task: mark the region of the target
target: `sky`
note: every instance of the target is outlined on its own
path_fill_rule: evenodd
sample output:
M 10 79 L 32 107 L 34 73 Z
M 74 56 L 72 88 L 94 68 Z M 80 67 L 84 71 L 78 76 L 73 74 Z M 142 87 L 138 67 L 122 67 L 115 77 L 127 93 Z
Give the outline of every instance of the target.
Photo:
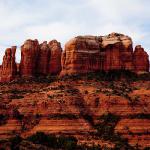
M 18 46 L 16 57 L 18 63 L 20 60 L 20 47 L 26 39 L 37 39 L 41 42 L 46 40 L 47 41 L 54 39 L 56 39 L 61 42 L 63 47 L 66 42 L 70 39 L 76 36 L 81 35 L 106 35 L 113 32 L 124 33 L 122 34 L 128 35 L 132 38 L 134 45 L 141 44 L 150 55 L 150 0 L 0 0 L 0 63 L 2 62 L 2 58 L 4 54 L 5 49 L 14 45 Z

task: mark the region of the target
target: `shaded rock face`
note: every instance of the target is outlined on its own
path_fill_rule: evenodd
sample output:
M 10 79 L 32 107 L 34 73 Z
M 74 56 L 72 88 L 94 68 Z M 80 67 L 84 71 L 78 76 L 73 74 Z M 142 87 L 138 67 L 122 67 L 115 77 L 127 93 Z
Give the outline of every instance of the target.
M 50 54 L 50 49 L 46 41 L 41 44 L 40 45 L 39 55 L 38 58 L 39 56 L 38 63 L 38 74 L 45 75 L 47 75 L 49 71 L 48 69 L 49 69 Z
M 107 71 L 115 69 L 123 69 L 134 70 L 133 59 L 133 53 L 132 42 L 131 38 L 122 34 L 113 33 L 106 36 L 79 36 L 73 39 L 66 43 L 65 48 L 65 50 L 62 55 L 62 70 L 61 74 L 84 73 L 92 71 L 98 71 L 102 70 Z
M 47 44 L 47 42 L 46 41 L 41 44 L 36 40 L 27 40 L 21 48 L 21 55 L 20 72 L 21 76 L 31 77 L 37 75 L 43 75 L 54 74 L 58 74 L 61 70 L 61 55 L 62 49 L 60 43 L 55 40 L 51 41 Z
M 3 61 L 1 66 L 0 67 L 0 82 L 8 82 L 14 79 L 17 73 L 17 66 L 15 60 L 16 46 L 12 46 L 14 47 L 8 48 L 6 49 L 5 54 L 3 58 Z
M 26 77 L 34 76 L 37 72 L 37 64 L 38 60 L 39 52 L 40 47 L 38 41 L 36 40 L 27 40 L 21 47 L 21 56 L 20 71 L 21 76 L 28 76 Z
M 51 74 L 56 74 L 60 73 L 61 69 L 61 58 L 62 50 L 61 45 L 58 41 L 54 40 L 50 41 L 48 45 L 51 51 L 50 50 L 51 55 L 50 53 L 50 59 L 48 72 Z
M 135 47 L 134 56 L 134 62 L 135 70 L 137 73 L 140 72 L 138 73 L 143 72 L 149 72 L 149 56 L 148 55 L 141 46 L 142 45 L 138 45 Z

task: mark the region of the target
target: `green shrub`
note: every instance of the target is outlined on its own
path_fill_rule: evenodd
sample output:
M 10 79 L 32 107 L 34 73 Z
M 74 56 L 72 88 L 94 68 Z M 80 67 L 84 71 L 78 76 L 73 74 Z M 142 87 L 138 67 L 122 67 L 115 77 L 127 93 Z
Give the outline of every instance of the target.
M 95 145 L 93 144 L 92 146 L 88 146 L 84 144 L 85 145 L 78 145 L 77 150 L 101 150 L 103 149 L 99 146 L 101 145 Z M 106 149 L 109 150 L 111 149 Z M 105 148 L 104 150 L 106 150 Z
M 9 140 L 11 143 L 11 148 L 12 150 L 16 150 L 15 146 L 16 148 L 17 144 L 18 146 L 19 144 L 23 139 L 19 136 L 15 136 L 15 137 L 9 139 Z
M 1 125 L 5 124 L 8 118 L 8 116 L 3 114 L 0 114 L 0 125 Z
M 62 148 L 67 150 L 71 150 L 76 148 L 77 144 L 77 139 L 74 137 L 69 136 L 71 137 L 69 137 L 61 136 L 57 138 L 57 148 Z
M 100 123 L 99 123 L 95 126 L 97 130 L 99 136 L 100 136 L 106 140 L 109 140 L 113 138 L 112 136 L 114 135 L 114 129 L 116 125 L 120 119 L 119 116 L 114 115 L 114 114 L 109 113 L 107 114 L 102 115 L 100 118 L 98 118 L 100 121 Z
M 36 144 L 41 144 L 49 147 L 53 147 L 57 142 L 57 140 L 55 136 L 53 135 L 46 135 L 45 133 L 41 132 L 36 132 L 38 133 L 31 135 L 33 136 L 28 137 L 27 140 L 32 142 Z
M 107 114 L 105 114 L 98 118 L 100 121 L 101 122 L 96 125 L 95 126 L 96 130 L 97 128 L 98 137 L 99 135 L 102 139 L 111 141 L 111 142 L 115 143 L 115 148 L 114 148 L 115 150 L 126 149 L 132 149 L 130 150 L 134 149 L 128 144 L 128 140 L 121 137 L 122 136 L 118 133 L 116 133 L 115 134 L 114 129 L 120 119 L 120 117 L 116 115 L 109 113 Z
M 150 150 L 150 147 L 146 147 L 146 148 L 143 149 L 145 150 Z
M 150 119 L 150 114 L 147 114 L 141 113 L 139 114 L 129 115 L 128 118 L 133 119 Z
M 78 116 L 73 114 L 67 113 L 69 114 L 52 114 L 47 117 L 50 119 L 54 119 L 52 118 L 59 119 L 64 119 L 64 118 L 72 120 L 70 119 L 78 119 L 80 117 Z
M 138 75 L 138 80 L 150 81 L 150 71 L 149 73 L 145 73 Z
M 54 148 L 58 149 L 63 148 L 61 149 L 71 150 L 76 148 L 77 146 L 77 139 L 75 137 L 69 136 L 58 136 L 58 137 L 54 135 L 48 134 L 46 134 L 42 132 L 37 132 L 37 133 L 27 138 L 27 140 L 32 142 L 36 144 L 40 144 L 46 146 L 50 148 Z

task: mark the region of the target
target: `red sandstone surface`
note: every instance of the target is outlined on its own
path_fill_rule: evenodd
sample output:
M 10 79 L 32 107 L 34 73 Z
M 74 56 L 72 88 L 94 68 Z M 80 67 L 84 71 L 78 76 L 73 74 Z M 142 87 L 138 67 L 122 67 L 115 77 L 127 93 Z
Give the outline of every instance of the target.
M 84 79 L 75 79 L 57 80 L 51 83 L 47 83 L 27 81 L 17 82 L 9 84 L 4 84 L 0 86 L 0 101 L 1 99 L 0 108 L 0 114 L 5 116 L 0 122 L 0 139 L 5 139 L 19 135 L 25 138 L 37 132 L 42 132 L 59 135 L 71 135 L 77 138 L 79 144 L 85 144 L 92 145 L 93 143 L 101 146 L 114 147 L 115 143 L 104 138 L 94 135 L 98 132 L 94 125 L 98 125 L 102 123 L 100 119 L 101 116 L 107 116 L 108 114 L 112 114 L 121 118 L 116 123 L 114 127 L 114 133 L 119 133 L 122 138 L 127 138 L 129 144 L 136 147 L 137 143 L 140 150 L 150 146 L 150 119 L 149 121 L 150 113 L 149 111 L 150 107 L 150 81 L 138 81 L 134 82 L 118 81 L 113 82 L 103 81 L 99 82 L 94 80 L 95 79 L 89 80 L 82 78 Z M 85 116 L 91 116 L 93 120 L 93 124 L 89 119 Z M 24 116 L 20 120 L 20 116 Z M 107 128 L 108 124 L 105 125 Z
M 147 58 L 149 58 L 148 54 L 143 50 L 145 49 L 140 46 L 142 45 L 139 45 L 135 47 L 134 56 L 133 55 L 134 60 L 135 70 L 137 72 L 143 72 L 144 70 L 148 72 L 149 72 L 149 59 Z
M 124 69 L 133 71 L 137 72 L 137 73 L 141 71 L 146 72 L 149 70 L 149 61 L 147 53 L 142 48 L 138 48 L 139 46 L 136 47 L 135 52 L 133 50 L 133 46 L 131 38 L 122 34 L 114 33 L 113 33 L 106 36 L 79 36 L 72 39 L 68 42 L 66 43 L 64 53 L 63 51 L 62 58 L 62 70 L 61 74 L 72 74 L 85 73 L 93 71 L 99 71 L 104 70 L 102 71 L 117 70 Z
M 11 47 L 13 48 L 8 48 L 6 49 L 5 54 L 3 58 L 3 62 L 0 68 L 0 82 L 8 82 L 14 79 L 17 73 L 17 66 L 15 60 L 16 46 Z

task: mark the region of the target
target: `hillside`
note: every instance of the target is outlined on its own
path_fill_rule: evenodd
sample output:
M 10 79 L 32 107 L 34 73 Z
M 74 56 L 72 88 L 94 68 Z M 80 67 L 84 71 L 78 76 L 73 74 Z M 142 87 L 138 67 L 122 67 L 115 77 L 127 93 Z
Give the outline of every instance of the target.
M 39 149 L 40 145 L 44 149 L 46 149 L 47 145 L 42 143 L 35 143 L 28 137 L 40 132 L 40 134 L 47 134 L 59 137 L 59 136 L 68 137 L 73 136 L 77 141 L 78 148 L 73 149 L 85 149 L 88 147 L 94 147 L 100 150 L 99 146 L 103 149 L 109 148 L 110 149 L 143 149 L 150 146 L 150 81 L 146 80 L 134 80 L 122 78 L 121 80 L 102 80 L 99 74 L 97 77 L 95 74 L 90 73 L 85 75 L 71 76 L 62 77 L 52 76 L 46 78 L 39 77 L 41 78 L 24 79 L 24 78 L 7 83 L 0 84 L 0 149 L 6 147 L 10 148 L 11 146 L 12 138 L 15 138 L 19 136 L 23 139 L 16 144 L 18 147 L 26 149 Z

